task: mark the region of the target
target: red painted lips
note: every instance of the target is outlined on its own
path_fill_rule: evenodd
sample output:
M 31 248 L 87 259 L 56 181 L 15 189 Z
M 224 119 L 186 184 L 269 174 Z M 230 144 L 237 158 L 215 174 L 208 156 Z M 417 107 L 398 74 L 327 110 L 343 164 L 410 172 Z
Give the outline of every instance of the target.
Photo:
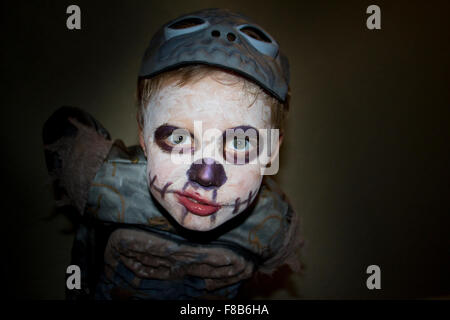
M 208 200 L 202 198 L 192 193 L 186 192 L 176 192 L 177 197 L 179 202 L 190 212 L 197 215 L 202 216 L 207 216 L 212 214 L 218 211 L 221 207 L 221 206 Z

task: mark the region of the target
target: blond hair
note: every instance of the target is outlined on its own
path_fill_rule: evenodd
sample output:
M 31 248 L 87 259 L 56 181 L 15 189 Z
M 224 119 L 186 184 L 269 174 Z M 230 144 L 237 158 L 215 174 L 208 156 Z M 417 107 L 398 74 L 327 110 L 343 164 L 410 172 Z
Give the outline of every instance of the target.
M 179 86 L 183 86 L 190 82 L 195 82 L 200 80 L 207 76 L 215 73 L 224 72 L 232 76 L 237 80 L 233 82 L 227 82 L 216 77 L 215 80 L 223 84 L 236 85 L 239 81 L 242 85 L 242 89 L 247 93 L 253 95 L 255 100 L 261 94 L 271 108 L 271 123 L 273 127 L 280 130 L 280 135 L 283 135 L 284 123 L 289 108 L 290 90 L 288 90 L 288 94 L 285 102 L 280 101 L 271 95 L 265 90 L 250 80 L 233 71 L 220 68 L 208 65 L 200 64 L 185 66 L 159 74 L 151 78 L 139 78 L 137 90 L 137 102 L 138 106 L 137 119 L 140 130 L 145 127 L 145 112 L 151 97 L 157 92 L 166 81 L 175 80 L 175 85 Z

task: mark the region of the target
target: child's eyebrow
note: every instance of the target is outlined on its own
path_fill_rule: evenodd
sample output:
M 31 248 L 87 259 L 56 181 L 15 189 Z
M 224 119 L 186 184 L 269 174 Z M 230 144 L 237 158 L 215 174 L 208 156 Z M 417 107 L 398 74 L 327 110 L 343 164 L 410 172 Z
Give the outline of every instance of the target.
M 172 132 L 178 129 L 180 129 L 188 131 L 193 138 L 193 133 L 188 129 L 187 128 L 183 128 L 165 123 L 165 124 L 160 125 L 159 127 L 155 129 L 154 133 L 155 139 L 157 139 L 158 140 L 167 138 Z
M 225 136 L 228 130 L 232 130 L 233 132 L 242 129 L 246 134 L 247 130 L 250 130 L 250 134 L 252 131 L 255 132 L 256 136 L 258 136 L 258 130 L 252 126 L 248 125 L 240 125 L 235 127 L 229 128 L 224 131 L 224 134 Z

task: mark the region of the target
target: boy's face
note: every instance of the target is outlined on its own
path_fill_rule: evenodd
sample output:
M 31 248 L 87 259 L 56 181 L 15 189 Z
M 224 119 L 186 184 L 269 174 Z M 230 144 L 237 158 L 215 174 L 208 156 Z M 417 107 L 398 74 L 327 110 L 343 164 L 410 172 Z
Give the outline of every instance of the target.
M 147 108 L 145 126 L 140 135 L 141 144 L 147 156 L 147 176 L 149 188 L 152 194 L 177 222 L 184 227 L 192 230 L 207 231 L 215 228 L 242 212 L 252 203 L 258 192 L 262 179 L 260 164 L 249 161 L 257 151 L 258 137 L 253 135 L 249 138 L 237 138 L 223 139 L 228 133 L 245 131 L 255 133 L 260 129 L 270 128 L 271 110 L 261 95 L 256 97 L 243 91 L 241 83 L 234 85 L 224 84 L 208 76 L 200 80 L 180 87 L 167 82 L 151 99 Z M 226 77 L 231 75 L 220 72 Z

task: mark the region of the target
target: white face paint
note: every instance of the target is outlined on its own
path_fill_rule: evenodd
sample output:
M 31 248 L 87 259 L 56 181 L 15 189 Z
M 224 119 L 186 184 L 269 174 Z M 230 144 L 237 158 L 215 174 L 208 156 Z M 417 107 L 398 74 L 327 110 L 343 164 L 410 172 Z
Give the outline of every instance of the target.
M 214 229 L 243 211 L 250 205 L 257 195 L 262 179 L 260 165 L 251 163 L 237 164 L 233 163 L 233 155 L 243 155 L 247 151 L 257 146 L 257 141 L 233 140 L 223 144 L 223 135 L 226 130 L 239 127 L 261 129 L 270 128 L 271 109 L 261 94 L 256 97 L 245 93 L 240 84 L 233 85 L 220 83 L 210 75 L 198 81 L 180 87 L 168 82 L 150 99 L 145 118 L 145 125 L 141 142 L 146 153 L 148 162 L 147 173 L 149 188 L 152 194 L 176 221 L 185 228 L 202 231 Z M 183 148 L 184 152 L 182 157 L 185 161 L 174 163 L 171 156 L 172 148 Z M 194 131 L 195 121 L 201 121 L 201 130 Z M 231 154 L 230 162 L 224 162 L 224 154 Z M 193 164 L 194 160 L 206 159 L 206 163 Z M 205 150 L 216 152 L 205 157 Z M 225 76 L 234 77 L 225 73 L 219 72 Z M 203 135 L 208 131 L 208 139 Z

